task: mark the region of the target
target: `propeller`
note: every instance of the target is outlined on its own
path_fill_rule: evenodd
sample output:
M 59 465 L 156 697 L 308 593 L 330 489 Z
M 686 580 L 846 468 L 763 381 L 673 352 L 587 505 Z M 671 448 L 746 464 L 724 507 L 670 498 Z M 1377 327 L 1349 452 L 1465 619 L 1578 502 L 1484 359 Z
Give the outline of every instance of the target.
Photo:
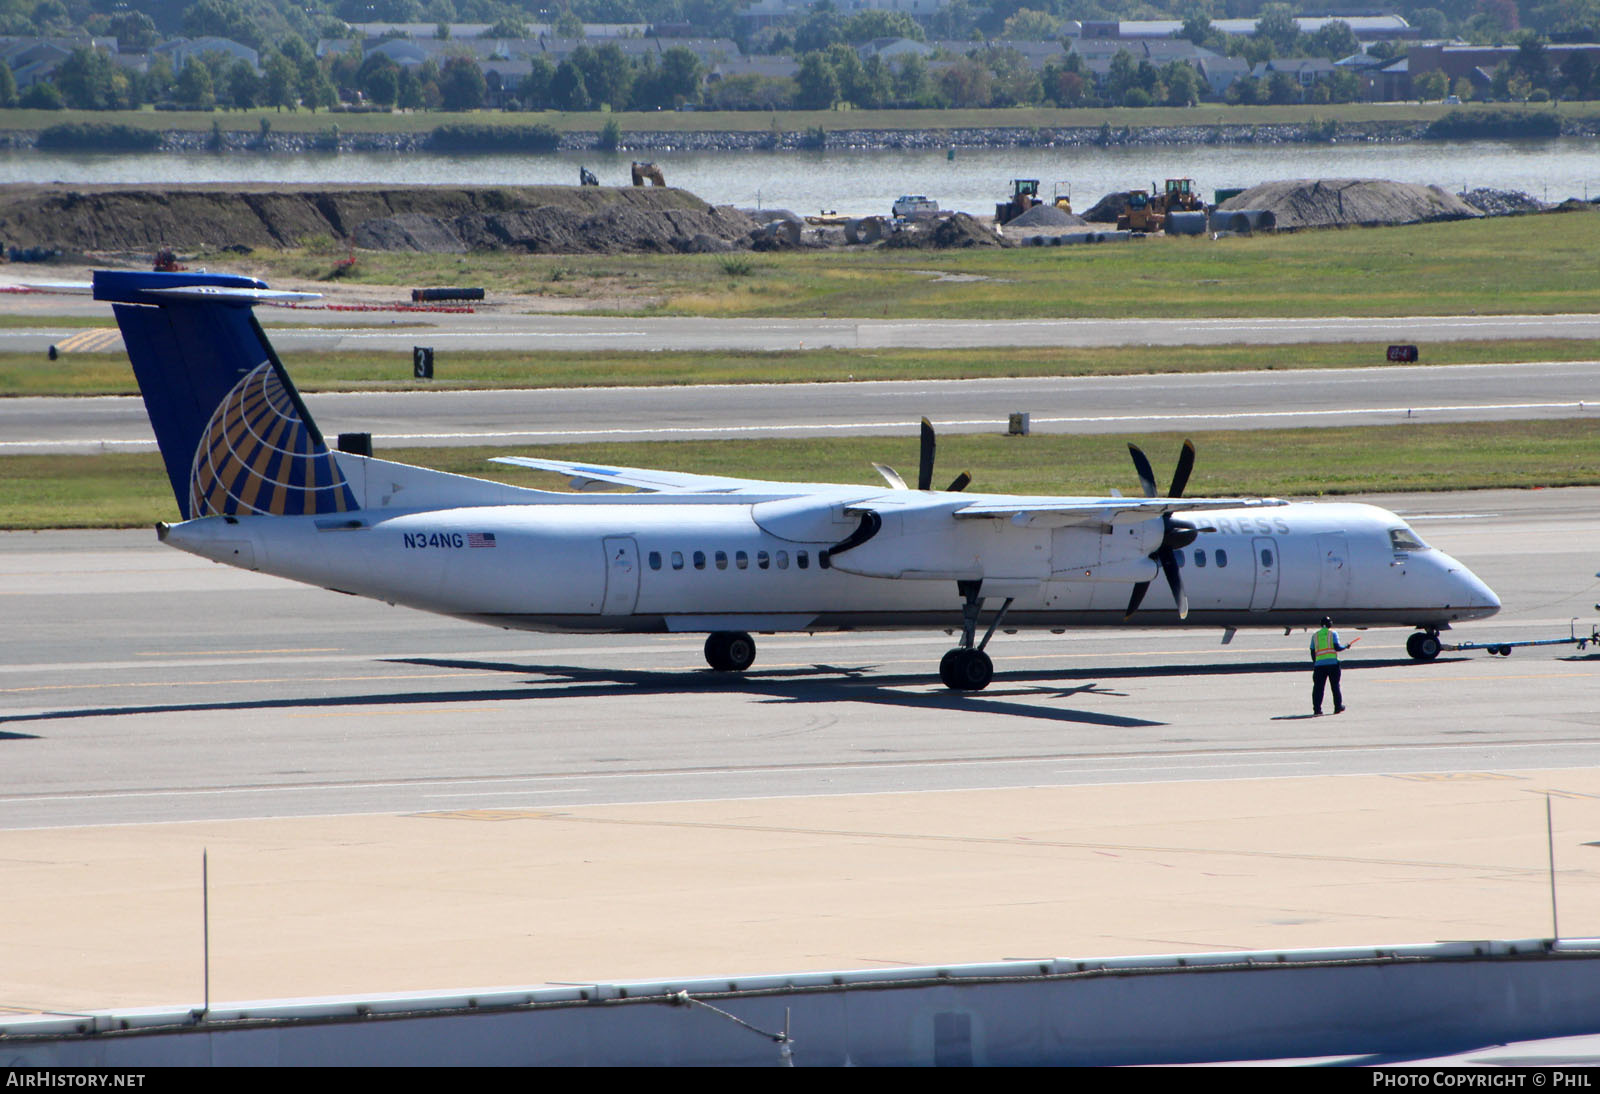
M 1174 518 L 1171 513 L 1162 513 L 1163 537 L 1157 549 L 1148 556 L 1158 562 L 1172 592 L 1180 619 L 1187 618 L 1188 602 L 1183 586 L 1175 552 L 1193 542 L 1199 533 L 1192 523 Z M 1185 440 L 1180 454 L 1167 497 L 1180 498 L 1191 474 L 1195 459 L 1195 449 L 1192 441 Z M 1154 475 L 1148 457 L 1136 446 L 1129 442 L 1128 447 L 1145 497 L 1157 497 Z M 1134 584 L 1124 619 L 1130 618 L 1142 602 L 1150 583 L 1146 581 Z
M 916 489 L 930 492 L 932 486 L 935 456 L 937 444 L 934 428 L 926 417 L 921 419 L 919 467 Z M 904 479 L 893 468 L 883 464 L 873 463 L 874 467 L 893 489 L 902 490 L 909 488 Z M 946 487 L 946 492 L 961 492 L 973 481 L 970 472 L 963 471 Z

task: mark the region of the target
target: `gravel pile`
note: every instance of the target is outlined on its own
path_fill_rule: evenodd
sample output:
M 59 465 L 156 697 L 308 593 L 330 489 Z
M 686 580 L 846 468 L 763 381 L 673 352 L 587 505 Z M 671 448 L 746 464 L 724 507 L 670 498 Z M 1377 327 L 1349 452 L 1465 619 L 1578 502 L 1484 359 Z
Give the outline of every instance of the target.
M 1524 192 L 1478 188 L 1459 195 L 1463 201 L 1487 216 L 1516 215 L 1543 211 L 1548 206 Z
M 1053 205 L 1041 204 L 1031 208 L 1005 225 L 1006 229 L 1081 226 L 1087 223 L 1084 218 L 1064 211 Z
M 1251 188 L 1217 206 L 1220 211 L 1269 210 L 1275 214 L 1277 229 L 1391 225 L 1482 217 L 1483 213 L 1440 187 L 1379 180 L 1347 179 L 1271 181 Z

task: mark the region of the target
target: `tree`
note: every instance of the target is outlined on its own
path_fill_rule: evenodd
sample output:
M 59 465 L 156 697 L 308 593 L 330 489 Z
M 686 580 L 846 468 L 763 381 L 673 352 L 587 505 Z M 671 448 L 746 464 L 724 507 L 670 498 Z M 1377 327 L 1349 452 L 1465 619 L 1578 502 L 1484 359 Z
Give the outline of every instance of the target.
M 556 36 L 560 38 L 573 38 L 582 39 L 585 34 L 583 20 L 568 8 L 563 10 L 554 23 L 554 31 Z
M 1270 3 L 1263 6 L 1257 18 L 1257 24 L 1252 36 L 1271 43 L 1275 56 L 1293 56 L 1301 35 L 1290 6 L 1283 3 Z
M 925 33 L 920 25 L 906 13 L 877 10 L 864 10 L 856 13 L 843 20 L 839 27 L 839 32 L 845 42 L 857 44 L 885 38 L 903 38 L 921 41 L 925 39 Z
M 1565 93 L 1568 97 L 1583 99 L 1591 98 L 1595 90 L 1595 67 L 1593 61 L 1586 52 L 1579 50 L 1572 50 L 1562 62 L 1559 70 L 1566 89 Z
M 1324 57 L 1330 60 L 1337 60 L 1360 52 L 1361 45 L 1349 24 L 1341 20 L 1334 20 L 1325 24 L 1309 36 L 1306 44 L 1309 55 Z
M 53 78 L 65 105 L 73 109 L 102 110 L 127 104 L 116 102 L 113 87 L 115 68 L 108 55 L 97 49 L 89 48 L 77 48 L 58 67 Z
M 25 109 L 61 110 L 64 105 L 61 94 L 54 84 L 48 81 L 42 80 L 33 84 L 21 94 L 18 105 Z
M 1413 90 L 1419 101 L 1438 101 L 1444 98 L 1448 90 L 1448 78 L 1442 70 L 1436 69 L 1415 74 L 1412 79 Z
M 556 69 L 551 82 L 550 93 L 551 102 L 557 110 L 570 111 L 585 111 L 590 109 L 592 104 L 581 70 L 569 59 L 563 61 Z
M 18 98 L 17 87 L 14 75 L 9 66 L 0 61 L 0 108 L 11 108 L 16 106 Z
M 556 70 L 555 66 L 544 56 L 535 56 L 530 63 L 530 71 L 523 79 L 518 88 L 518 96 L 526 109 L 548 110 L 552 104 L 552 83 Z
M 1266 100 L 1272 104 L 1288 104 L 1301 101 L 1301 87 L 1299 82 L 1291 73 L 1278 71 L 1271 73 L 1267 81 Z
M 292 61 L 279 52 L 273 50 L 263 63 L 264 75 L 263 103 L 281 110 L 285 108 L 295 109 L 299 104 L 298 73 Z
M 840 98 L 840 86 L 834 71 L 820 52 L 808 52 L 801 59 L 800 68 L 795 78 L 799 91 L 796 102 L 800 109 L 829 109 Z
M 178 103 L 191 109 L 208 109 L 215 105 L 214 81 L 209 67 L 199 58 L 191 58 L 185 65 L 178 78 L 175 92 Z
M 819 52 L 834 44 L 844 42 L 843 18 L 830 6 L 820 7 L 797 26 L 794 37 L 794 48 L 797 53 Z
M 481 108 L 487 91 L 487 86 L 483 73 L 475 61 L 468 57 L 451 57 L 441 69 L 439 88 L 443 109 L 451 111 L 471 111 Z
M 355 85 L 369 101 L 384 107 L 392 107 L 399 97 L 399 65 L 385 54 L 374 52 L 363 61 L 355 76 Z
M 1019 9 L 1004 22 L 1001 38 L 1037 41 L 1049 41 L 1058 39 L 1061 35 L 1063 26 L 1062 20 L 1047 12 L 1039 11 L 1024 7 Z
M 259 104 L 264 94 L 265 84 L 248 62 L 241 59 L 234 59 L 226 65 L 221 77 L 224 98 L 228 106 L 237 109 L 251 109 Z
M 1167 89 L 1165 104 L 1172 106 L 1191 106 L 1198 103 L 1204 84 L 1198 72 L 1187 61 L 1180 60 L 1169 63 L 1161 69 L 1161 80 Z

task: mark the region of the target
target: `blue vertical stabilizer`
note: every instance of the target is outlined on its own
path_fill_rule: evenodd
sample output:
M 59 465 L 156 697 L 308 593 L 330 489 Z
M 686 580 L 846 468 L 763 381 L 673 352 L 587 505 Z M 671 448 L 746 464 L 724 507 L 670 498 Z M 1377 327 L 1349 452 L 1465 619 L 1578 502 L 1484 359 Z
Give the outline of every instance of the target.
M 185 519 L 207 515 L 340 513 L 358 508 L 354 496 L 252 312 L 254 303 L 275 296 L 262 282 L 241 276 L 192 273 L 95 271 L 94 298 L 111 301 L 181 513 Z

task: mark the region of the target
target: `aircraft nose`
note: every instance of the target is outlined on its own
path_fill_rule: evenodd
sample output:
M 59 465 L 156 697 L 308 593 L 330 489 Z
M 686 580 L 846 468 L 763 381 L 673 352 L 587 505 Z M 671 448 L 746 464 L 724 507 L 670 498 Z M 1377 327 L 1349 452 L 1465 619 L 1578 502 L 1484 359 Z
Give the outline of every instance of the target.
M 1501 601 L 1491 588 L 1466 567 L 1451 558 L 1450 563 L 1450 574 L 1463 606 L 1473 610 L 1478 617 L 1485 617 L 1500 611 Z

